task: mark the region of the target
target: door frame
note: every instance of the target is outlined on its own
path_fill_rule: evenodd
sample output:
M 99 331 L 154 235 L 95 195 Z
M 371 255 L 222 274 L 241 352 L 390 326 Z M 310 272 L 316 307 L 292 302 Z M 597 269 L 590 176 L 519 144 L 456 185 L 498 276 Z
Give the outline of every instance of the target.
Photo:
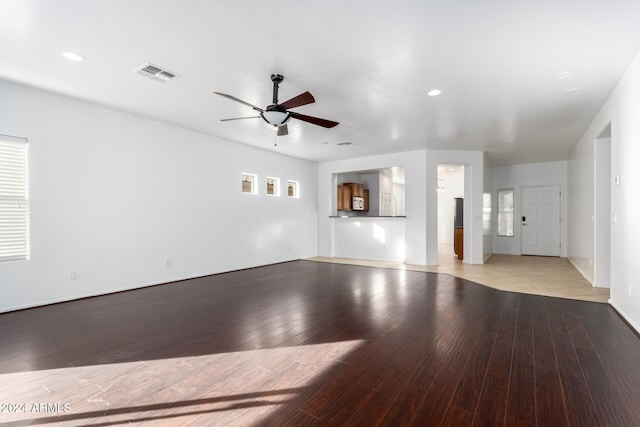
M 562 257 L 563 249 L 562 245 L 563 243 L 563 231 L 564 227 L 562 213 L 562 186 L 558 184 L 552 184 L 548 185 L 529 185 L 520 187 L 520 251 L 521 255 L 526 255 L 553 256 Z M 559 219 L 558 230 L 558 239 L 559 243 L 557 255 L 526 254 L 524 249 L 525 235 L 524 230 L 525 224 L 521 219 L 525 216 L 524 209 L 525 198 L 524 197 L 524 190 L 530 188 L 548 188 L 550 187 L 554 187 L 558 189 L 558 215 Z
M 593 261 L 589 260 L 593 270 L 593 286 L 600 287 L 610 287 L 611 277 L 611 208 L 612 184 L 611 151 L 612 147 L 611 132 L 611 124 L 609 124 L 594 141 L 594 215 L 593 219 L 594 229 L 594 246 Z

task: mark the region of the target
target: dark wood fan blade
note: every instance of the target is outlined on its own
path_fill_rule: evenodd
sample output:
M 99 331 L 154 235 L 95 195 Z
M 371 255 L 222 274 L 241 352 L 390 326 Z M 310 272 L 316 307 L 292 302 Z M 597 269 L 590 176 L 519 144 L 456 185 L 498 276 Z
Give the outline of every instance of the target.
M 277 136 L 283 136 L 288 135 L 288 128 L 286 124 L 278 127 Z
M 314 98 L 310 92 L 307 91 L 303 93 L 280 104 L 284 109 L 288 109 L 310 104 L 315 102 Z
M 239 99 L 233 96 L 226 94 L 217 92 L 213 92 L 216 94 L 232 100 L 240 103 L 250 107 L 257 111 L 261 112 L 265 111 L 264 110 L 249 103 L 245 101 Z
M 231 121 L 238 120 L 249 119 L 262 118 L 259 116 L 252 116 L 248 117 L 244 117 L 234 118 L 222 119 L 219 121 Z
M 294 112 L 290 112 L 290 115 L 294 118 L 310 123 L 327 128 L 332 128 L 338 125 L 339 122 L 332 121 L 324 119 L 306 115 L 301 114 Z

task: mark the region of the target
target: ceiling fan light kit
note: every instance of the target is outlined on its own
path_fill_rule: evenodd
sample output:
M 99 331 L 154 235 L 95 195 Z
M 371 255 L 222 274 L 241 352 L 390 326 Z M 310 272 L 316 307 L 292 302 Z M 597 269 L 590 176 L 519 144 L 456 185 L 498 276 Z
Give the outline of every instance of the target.
M 268 110 L 261 113 L 261 117 L 269 124 L 273 126 L 280 126 L 285 124 L 291 119 L 291 115 L 285 111 Z
M 271 79 L 273 83 L 273 103 L 264 109 L 256 106 L 230 95 L 218 92 L 214 93 L 250 107 L 254 110 L 259 112 L 260 116 L 245 117 L 226 119 L 220 121 L 226 121 L 257 118 L 261 118 L 267 123 L 277 129 L 277 136 L 283 136 L 288 134 L 287 123 L 293 118 L 327 128 L 332 128 L 340 124 L 333 121 L 305 115 L 288 110 L 294 108 L 316 102 L 314 98 L 308 91 L 301 94 L 282 103 L 278 103 L 278 95 L 279 85 L 285 78 L 279 74 L 272 74 Z

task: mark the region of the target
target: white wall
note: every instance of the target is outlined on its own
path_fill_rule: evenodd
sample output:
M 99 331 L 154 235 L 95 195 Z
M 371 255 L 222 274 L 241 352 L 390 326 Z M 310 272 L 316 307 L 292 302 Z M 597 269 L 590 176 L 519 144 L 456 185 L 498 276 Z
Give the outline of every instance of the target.
M 612 184 L 611 213 L 618 219 L 611 226 L 611 304 L 640 332 L 640 281 L 635 262 L 640 252 L 640 228 L 637 220 L 640 209 L 640 199 L 637 195 L 640 187 L 640 143 L 640 75 L 640 55 L 631 65 L 572 153 L 568 167 L 569 185 L 569 242 L 568 255 L 572 262 L 592 280 L 594 274 L 587 261 L 594 256 L 594 226 L 593 222 L 595 185 L 594 172 L 594 141 L 607 126 L 611 124 L 611 176 L 621 175 L 621 185 Z
M 364 214 L 375 216 L 378 216 L 380 213 L 380 172 L 374 173 L 364 173 L 360 175 L 360 180 L 355 182 L 362 183 L 365 189 L 369 190 L 369 212 L 365 212 Z
M 371 260 L 381 260 L 399 262 L 404 262 L 406 256 L 405 241 L 404 218 L 380 217 L 350 217 L 348 218 L 333 218 L 332 222 L 334 241 L 335 257 Z
M 580 144 L 573 150 L 568 165 L 568 195 L 567 199 L 568 207 L 567 227 L 569 239 L 567 243 L 567 255 L 572 263 L 583 275 L 589 281 L 593 284 L 594 231 L 593 226 L 595 186 L 594 156 L 594 147 L 593 142 L 589 144 Z
M 427 265 L 438 265 L 438 244 L 437 183 L 437 165 L 442 164 L 465 165 L 464 178 L 465 207 L 464 212 L 464 263 L 477 264 L 483 264 L 482 206 L 484 158 L 483 152 L 477 151 L 427 150 L 426 154 L 427 158 L 426 167 L 427 222 L 426 226 L 427 234 Z
M 405 187 L 404 182 L 400 183 L 395 181 L 393 184 L 393 197 L 395 204 L 395 214 L 399 216 L 404 216 L 405 214 L 404 206 L 405 202 Z
M 594 207 L 595 211 L 594 226 L 595 239 L 594 242 L 594 256 L 592 264 L 593 268 L 593 280 L 592 285 L 600 287 L 609 287 L 610 277 L 611 273 L 610 269 L 611 229 L 611 192 L 612 188 L 611 169 L 611 140 L 609 136 L 608 138 L 600 138 L 594 141 L 595 157 L 594 173 L 595 191 Z
M 497 210 L 493 208 L 493 201 L 498 195 L 494 196 L 492 185 L 492 169 L 489 165 L 488 159 L 488 155 L 484 152 L 483 187 L 483 258 L 485 262 L 493 253 L 493 241 L 492 236 L 494 228 L 492 225 L 492 219 L 495 211 Z
M 493 216 L 493 230 L 497 233 L 497 190 L 514 188 L 514 237 L 508 237 L 493 235 L 493 253 L 521 255 L 521 191 L 522 187 L 543 186 L 561 186 L 561 218 L 562 222 L 561 235 L 561 257 L 567 257 L 567 217 L 566 213 L 567 199 L 567 161 L 562 161 L 537 163 L 492 167 L 492 191 L 494 202 L 493 211 L 496 212 Z
M 335 237 L 330 216 L 336 213 L 331 211 L 337 196 L 335 183 L 332 175 L 352 171 L 382 169 L 397 166 L 405 166 L 405 213 L 407 217 L 404 221 L 406 263 L 426 265 L 426 249 L 425 245 L 426 231 L 426 173 L 425 169 L 426 157 L 426 150 L 419 151 L 406 152 L 321 163 L 318 167 L 318 234 L 319 244 L 318 249 L 319 255 L 330 257 L 336 256 Z
M 0 263 L 0 311 L 105 293 L 242 268 L 317 255 L 317 166 L 313 163 L 292 158 L 125 113 L 5 82 L 0 81 L 0 133 L 28 138 L 30 154 L 30 203 L 31 257 L 29 261 Z M 259 177 L 260 195 L 241 194 L 241 172 L 256 173 Z M 284 196 L 272 197 L 264 195 L 266 175 L 280 178 Z M 286 198 L 286 179 L 300 181 L 300 199 Z M 69 271 L 77 271 L 77 280 L 69 281 Z M 165 266 L 167 258 L 172 259 L 172 267 Z

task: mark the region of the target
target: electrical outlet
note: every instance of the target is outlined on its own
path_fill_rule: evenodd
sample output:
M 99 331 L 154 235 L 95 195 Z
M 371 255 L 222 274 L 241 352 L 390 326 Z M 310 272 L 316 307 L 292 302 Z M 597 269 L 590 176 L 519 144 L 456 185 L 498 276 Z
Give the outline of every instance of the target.
M 591 257 L 589 260 L 589 266 L 592 266 L 593 264 L 593 260 Z
M 632 294 L 632 288 L 630 284 L 629 286 L 628 284 L 627 289 L 628 296 L 631 296 Z
M 172 260 L 173 259 L 169 258 L 167 259 L 166 260 L 166 267 L 168 268 L 172 267 Z
M 76 272 L 74 271 L 70 271 L 68 276 L 70 281 L 72 281 L 76 280 Z

